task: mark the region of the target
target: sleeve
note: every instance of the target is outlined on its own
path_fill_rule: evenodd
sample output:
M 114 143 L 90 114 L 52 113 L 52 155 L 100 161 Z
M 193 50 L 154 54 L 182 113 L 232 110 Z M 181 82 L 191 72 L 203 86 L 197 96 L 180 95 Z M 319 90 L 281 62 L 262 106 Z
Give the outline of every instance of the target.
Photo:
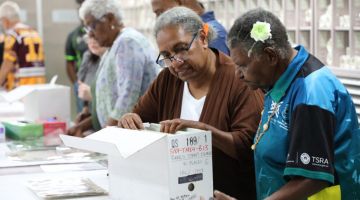
M 237 82 L 237 86 L 235 102 L 233 108 L 231 115 L 232 118 L 231 123 L 231 128 L 234 140 L 234 143 L 239 159 L 242 163 L 252 161 L 253 159 L 253 153 L 251 149 L 251 145 L 253 144 L 253 140 L 260 120 L 261 115 L 261 111 L 263 107 L 263 92 L 259 90 L 254 91 L 247 87 L 243 82 L 241 83 Z
M 146 65 L 145 64 L 146 62 L 144 54 L 145 54 L 144 50 L 138 42 L 131 38 L 125 38 L 118 42 L 116 53 L 116 84 L 115 82 L 118 96 L 115 103 L 110 116 L 114 119 L 118 119 L 124 114 L 130 112 L 135 104 L 138 100 L 141 94 L 141 87 Z
M 291 115 L 290 123 L 288 157 L 286 163 L 286 167 L 284 171 L 284 176 L 287 180 L 294 176 L 300 176 L 312 179 L 316 179 L 334 183 L 334 145 L 333 147 L 335 124 L 335 117 L 333 113 L 318 106 L 302 104 L 298 104 L 294 109 Z
M 76 53 L 72 43 L 73 33 L 72 31 L 68 36 L 66 42 L 65 51 L 65 55 L 66 61 L 75 61 L 76 59 Z
M 15 54 L 14 56 L 14 52 L 17 53 L 16 44 L 16 40 L 14 36 L 10 35 L 6 35 L 5 37 L 4 46 L 4 51 L 3 58 L 4 62 L 6 60 L 13 62 L 16 62 L 17 60 L 17 58 Z
M 87 73 L 89 69 L 87 68 L 92 67 L 93 67 L 89 61 L 90 59 L 91 54 L 89 50 L 88 50 L 84 53 L 83 58 L 81 64 L 77 73 L 77 76 L 78 80 L 85 81 Z
M 163 69 L 158 76 L 153 82 L 143 96 L 139 99 L 138 103 L 134 106 L 133 112 L 138 114 L 142 120 L 143 122 L 158 123 L 159 120 L 160 110 L 158 109 L 160 100 L 159 101 L 161 87 L 165 85 L 164 80 L 164 79 L 167 75 L 165 74 L 169 73 L 168 69 Z

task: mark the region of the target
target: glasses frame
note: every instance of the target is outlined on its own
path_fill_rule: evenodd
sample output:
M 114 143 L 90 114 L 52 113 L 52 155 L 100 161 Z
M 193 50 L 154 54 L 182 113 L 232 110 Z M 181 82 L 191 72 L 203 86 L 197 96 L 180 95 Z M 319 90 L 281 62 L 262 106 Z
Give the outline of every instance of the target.
M 165 64 L 165 62 L 168 58 L 172 64 L 173 61 L 181 62 L 185 61 L 184 60 L 180 58 L 179 58 L 176 56 L 182 52 L 188 52 L 190 49 L 197 36 L 199 32 L 196 32 L 193 36 L 193 37 L 189 44 L 187 48 L 181 51 L 176 53 L 172 56 L 163 58 L 164 59 L 160 59 L 161 55 L 162 54 L 159 54 L 156 60 L 156 63 L 163 68 L 170 67 Z M 164 64 L 161 64 L 162 63 Z

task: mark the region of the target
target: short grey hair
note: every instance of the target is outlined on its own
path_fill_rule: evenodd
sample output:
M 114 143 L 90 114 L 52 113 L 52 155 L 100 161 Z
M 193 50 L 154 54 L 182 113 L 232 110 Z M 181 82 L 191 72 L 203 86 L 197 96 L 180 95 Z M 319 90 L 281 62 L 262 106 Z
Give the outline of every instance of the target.
M 186 32 L 194 35 L 195 34 L 201 29 L 203 28 L 203 24 L 204 24 L 202 20 L 197 13 L 190 9 L 185 7 L 175 7 L 169 10 L 168 10 L 160 15 L 157 19 L 155 24 L 154 33 L 155 37 L 157 37 L 158 33 L 163 29 L 167 27 L 174 26 L 178 26 L 180 27 Z M 209 42 L 215 39 L 216 38 L 216 34 L 213 28 L 209 25 L 209 30 L 208 35 L 207 37 Z
M 0 5 L 0 18 L 2 18 L 4 17 L 10 20 L 20 20 L 20 8 L 18 4 L 12 1 L 6 1 Z
M 252 48 L 251 52 L 256 55 L 261 55 L 262 51 L 265 47 L 273 47 L 280 57 L 280 58 L 285 59 L 290 57 L 290 52 L 291 46 L 288 40 L 286 29 L 279 19 L 272 13 L 261 8 L 256 8 L 258 9 L 251 10 L 245 13 L 236 20 L 230 30 L 228 36 L 228 47 L 233 48 L 240 47 L 247 52 Z M 250 37 L 250 33 L 254 25 L 257 21 L 270 23 L 271 29 L 272 38 L 268 39 L 263 42 L 256 42 L 256 44 L 254 39 Z
M 84 20 L 86 15 L 91 15 L 97 19 L 99 19 L 105 15 L 110 13 L 114 15 L 117 20 L 121 23 L 122 21 L 122 17 L 120 1 L 118 0 L 85 0 L 82 4 L 79 10 L 79 15 L 82 20 Z

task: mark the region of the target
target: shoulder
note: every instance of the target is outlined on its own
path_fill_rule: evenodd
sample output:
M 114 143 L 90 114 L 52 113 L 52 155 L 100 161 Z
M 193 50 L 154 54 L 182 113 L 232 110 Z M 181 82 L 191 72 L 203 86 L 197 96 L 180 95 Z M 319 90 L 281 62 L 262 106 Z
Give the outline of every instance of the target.
M 293 96 L 295 106 L 300 104 L 313 105 L 318 106 L 324 109 L 329 111 L 334 112 L 334 105 L 339 97 L 344 98 L 349 98 L 349 95 L 345 87 L 336 77 L 330 70 L 328 67 L 324 66 L 323 67 L 314 71 L 310 73 L 304 77 L 298 77 L 294 82 L 290 91 L 291 91 Z
M 139 58 L 139 54 L 144 54 L 148 55 L 155 56 L 155 50 L 146 37 L 142 34 L 134 29 L 130 28 L 125 28 L 115 41 L 113 45 L 115 50 L 118 52 L 120 51 L 123 52 L 131 52 L 132 54 L 136 53 Z

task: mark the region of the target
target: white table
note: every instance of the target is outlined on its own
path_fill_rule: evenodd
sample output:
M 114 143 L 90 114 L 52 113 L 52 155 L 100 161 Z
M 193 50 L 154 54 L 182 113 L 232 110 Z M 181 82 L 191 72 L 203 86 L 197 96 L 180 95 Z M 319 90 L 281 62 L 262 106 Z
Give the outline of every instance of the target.
M 63 178 L 70 177 L 83 177 L 91 179 L 95 183 L 99 186 L 108 191 L 108 183 L 107 170 L 96 170 L 94 171 L 79 171 L 59 173 L 34 173 L 28 174 L 10 175 L 0 176 L 0 192 L 2 200 L 30 200 L 35 199 L 33 200 L 39 199 L 26 185 L 27 181 L 39 178 L 48 178 L 65 177 Z M 110 199 L 109 196 L 96 196 L 94 197 L 89 197 L 77 198 L 83 200 L 97 199 L 101 200 Z

